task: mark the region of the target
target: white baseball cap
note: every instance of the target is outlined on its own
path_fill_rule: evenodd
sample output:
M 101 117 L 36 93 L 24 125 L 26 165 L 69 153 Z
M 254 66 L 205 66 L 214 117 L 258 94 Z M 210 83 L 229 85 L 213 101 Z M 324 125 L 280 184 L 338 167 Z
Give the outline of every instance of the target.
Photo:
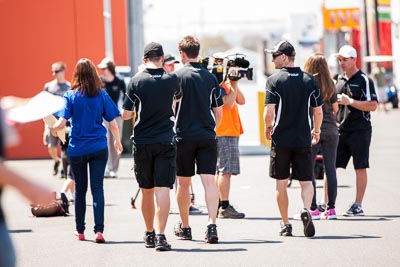
M 341 47 L 338 53 L 336 53 L 336 56 L 341 56 L 345 58 L 357 58 L 357 54 L 356 49 L 349 45 L 345 45 Z

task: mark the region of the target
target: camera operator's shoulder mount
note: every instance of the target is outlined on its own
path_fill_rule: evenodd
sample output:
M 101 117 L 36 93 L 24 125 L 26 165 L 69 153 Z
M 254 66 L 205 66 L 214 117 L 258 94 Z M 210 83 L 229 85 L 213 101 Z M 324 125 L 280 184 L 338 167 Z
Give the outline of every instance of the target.
M 243 54 L 232 54 L 234 55 L 224 56 L 226 57 L 209 56 L 199 60 L 199 62 L 202 66 L 208 70 L 216 76 L 219 83 L 220 83 L 226 80 L 229 68 L 233 67 L 237 68 L 238 76 L 229 76 L 228 78 L 233 81 L 237 81 L 243 77 L 245 77 L 249 80 L 253 80 L 253 68 L 249 68 L 250 62 L 244 58 L 247 57 Z

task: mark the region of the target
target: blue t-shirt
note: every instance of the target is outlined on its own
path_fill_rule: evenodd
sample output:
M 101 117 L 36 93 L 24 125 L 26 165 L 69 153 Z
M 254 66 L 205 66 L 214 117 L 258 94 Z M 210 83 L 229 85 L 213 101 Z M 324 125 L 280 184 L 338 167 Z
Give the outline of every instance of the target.
M 63 95 L 66 102 L 65 108 L 59 112 L 59 115 L 67 120 L 71 118 L 71 131 L 69 135 L 69 143 L 67 152 L 69 156 L 80 156 L 96 152 L 107 148 L 107 143 L 106 130 L 102 123 L 103 123 L 103 118 L 107 121 L 111 121 L 116 117 L 120 115 L 118 108 L 105 90 L 101 90 L 97 96 L 89 97 L 86 95 L 82 95 L 80 91 L 76 90 L 69 90 Z

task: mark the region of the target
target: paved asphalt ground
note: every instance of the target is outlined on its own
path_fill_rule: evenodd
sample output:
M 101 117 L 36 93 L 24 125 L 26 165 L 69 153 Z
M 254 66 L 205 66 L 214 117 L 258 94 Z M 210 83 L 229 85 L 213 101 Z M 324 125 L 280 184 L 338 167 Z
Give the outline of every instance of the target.
M 93 242 L 93 216 L 90 193 L 88 197 L 86 242 L 77 241 L 73 235 L 74 225 L 74 208 L 69 217 L 36 218 L 31 215 L 29 204 L 22 196 L 12 189 L 5 190 L 2 201 L 7 217 L 10 232 L 17 252 L 18 266 L 149 266 L 400 266 L 399 242 L 400 238 L 400 203 L 399 199 L 400 179 L 399 171 L 400 149 L 400 110 L 393 110 L 387 113 L 377 111 L 373 115 L 373 139 L 370 156 L 369 182 L 363 206 L 366 216 L 354 218 L 339 217 L 337 221 L 315 220 L 316 234 L 315 238 L 304 238 L 301 221 L 292 221 L 293 225 L 294 237 L 282 237 L 278 235 L 280 218 L 274 195 L 274 181 L 268 177 L 269 155 L 245 155 L 241 157 L 242 174 L 232 180 L 231 201 L 238 210 L 246 213 L 246 218 L 241 220 L 218 219 L 219 244 L 204 244 L 203 239 L 207 221 L 206 213 L 190 217 L 193 234 L 193 241 L 179 241 L 173 235 L 173 226 L 180 219 L 178 214 L 170 215 L 166 232 L 167 238 L 174 249 L 170 252 L 159 252 L 144 247 L 142 239 L 144 227 L 140 209 L 130 209 L 130 199 L 138 188 L 131 169 L 133 160 L 127 154 L 121 161 L 121 170 L 117 179 L 105 179 L 106 208 L 105 213 L 105 232 L 106 244 L 97 244 Z M 6 162 L 10 167 L 58 191 L 64 180 L 51 175 L 52 162 L 48 160 L 22 160 Z M 346 170 L 338 170 L 338 183 L 337 212 L 341 214 L 355 198 L 355 177 L 352 165 Z M 298 185 L 295 181 L 289 191 L 291 215 L 299 212 L 301 207 L 300 190 Z M 204 209 L 204 194 L 199 177 L 194 177 L 193 183 L 197 204 Z M 173 211 L 178 209 L 171 190 L 171 200 Z M 317 198 L 321 198 L 321 181 L 318 181 Z M 140 197 L 136 204 L 140 208 Z

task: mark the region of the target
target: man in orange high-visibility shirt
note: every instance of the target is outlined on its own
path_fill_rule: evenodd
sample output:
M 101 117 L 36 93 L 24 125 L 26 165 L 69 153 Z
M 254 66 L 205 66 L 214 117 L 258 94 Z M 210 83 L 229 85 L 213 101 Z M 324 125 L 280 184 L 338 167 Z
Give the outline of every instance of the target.
M 245 98 L 238 86 L 238 73 L 235 67 L 230 67 L 228 73 L 227 78 L 220 84 L 226 94 L 223 98 L 222 119 L 216 130 L 218 142 L 218 155 L 216 181 L 218 186 L 220 202 L 219 205 L 218 214 L 219 218 L 241 219 L 245 217 L 245 214 L 237 211 L 229 202 L 229 197 L 231 181 L 231 176 L 240 174 L 239 149 L 239 137 L 243 132 L 237 104 L 241 105 L 245 104 Z

